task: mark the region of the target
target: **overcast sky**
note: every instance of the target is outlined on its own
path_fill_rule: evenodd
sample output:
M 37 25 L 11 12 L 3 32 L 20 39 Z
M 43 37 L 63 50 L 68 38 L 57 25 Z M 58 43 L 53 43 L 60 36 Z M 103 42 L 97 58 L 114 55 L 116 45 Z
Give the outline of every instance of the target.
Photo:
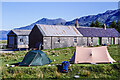
M 62 18 L 68 21 L 73 20 L 73 19 L 83 17 L 81 16 L 93 15 L 97 14 L 102 13 L 108 10 L 113 10 L 118 9 L 118 4 L 117 0 L 116 2 L 7 2 L 3 1 L 2 4 L 2 29 L 6 29 L 5 30 L 21 27 L 23 27 L 25 26 L 33 23 L 40 19 L 45 18 L 51 19 Z

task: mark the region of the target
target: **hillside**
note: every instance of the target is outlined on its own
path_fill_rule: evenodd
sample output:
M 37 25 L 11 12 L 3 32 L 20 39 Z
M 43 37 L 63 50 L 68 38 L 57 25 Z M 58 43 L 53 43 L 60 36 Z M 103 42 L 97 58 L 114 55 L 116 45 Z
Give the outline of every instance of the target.
M 120 14 L 120 12 L 117 10 L 109 10 L 104 13 L 99 14 L 95 15 L 83 16 L 85 17 L 78 18 L 78 22 L 80 26 L 90 26 L 91 22 L 94 21 L 94 23 L 97 19 L 100 23 L 104 24 L 105 23 L 107 25 L 111 25 L 109 24 L 113 21 L 117 21 L 118 19 L 118 14 Z M 76 20 L 76 19 L 73 20 L 65 23 L 65 25 L 74 25 Z

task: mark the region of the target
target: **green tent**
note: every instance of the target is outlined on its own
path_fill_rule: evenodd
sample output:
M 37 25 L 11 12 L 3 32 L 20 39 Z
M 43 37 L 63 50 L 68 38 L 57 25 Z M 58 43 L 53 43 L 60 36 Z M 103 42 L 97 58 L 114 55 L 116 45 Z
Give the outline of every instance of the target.
M 45 53 L 39 50 L 32 50 L 28 52 L 25 56 L 23 60 L 19 65 L 20 66 L 37 66 L 51 63 L 52 62 L 47 56 Z

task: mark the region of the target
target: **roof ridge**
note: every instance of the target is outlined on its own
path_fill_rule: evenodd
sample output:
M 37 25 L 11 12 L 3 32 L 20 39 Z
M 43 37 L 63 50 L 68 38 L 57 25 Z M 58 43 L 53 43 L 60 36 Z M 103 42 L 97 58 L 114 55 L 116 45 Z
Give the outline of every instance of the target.
M 102 29 L 104 28 L 94 27 L 81 27 L 81 26 L 77 29 L 82 28 L 91 28 L 98 29 Z M 105 28 L 108 29 L 116 29 L 114 28 Z
M 37 24 L 35 25 L 39 25 L 42 26 L 40 25 L 45 26 L 45 25 L 48 26 L 68 26 L 66 25 L 51 25 L 41 24 Z M 72 26 L 70 27 L 74 27 L 76 26 Z
M 14 30 L 14 29 L 11 31 L 32 31 L 30 30 L 19 30 L 21 29 L 17 30 L 19 29 Z

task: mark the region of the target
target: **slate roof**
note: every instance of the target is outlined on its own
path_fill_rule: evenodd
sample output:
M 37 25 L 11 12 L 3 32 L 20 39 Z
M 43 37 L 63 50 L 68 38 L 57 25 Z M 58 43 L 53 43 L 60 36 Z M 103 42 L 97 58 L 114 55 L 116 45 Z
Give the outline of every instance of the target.
M 12 35 L 11 32 L 12 32 L 17 35 L 29 35 L 31 31 L 32 30 L 11 30 L 8 34 L 8 35 Z
M 46 25 L 36 24 L 36 25 L 39 29 L 43 35 L 44 36 L 82 36 L 79 31 L 74 27 L 76 26 L 70 26 L 56 25 Z
M 106 28 L 106 30 L 105 30 L 102 28 L 97 28 L 85 27 L 81 27 L 76 29 L 85 37 L 119 37 L 120 35 L 118 31 L 116 29 L 112 28 Z

